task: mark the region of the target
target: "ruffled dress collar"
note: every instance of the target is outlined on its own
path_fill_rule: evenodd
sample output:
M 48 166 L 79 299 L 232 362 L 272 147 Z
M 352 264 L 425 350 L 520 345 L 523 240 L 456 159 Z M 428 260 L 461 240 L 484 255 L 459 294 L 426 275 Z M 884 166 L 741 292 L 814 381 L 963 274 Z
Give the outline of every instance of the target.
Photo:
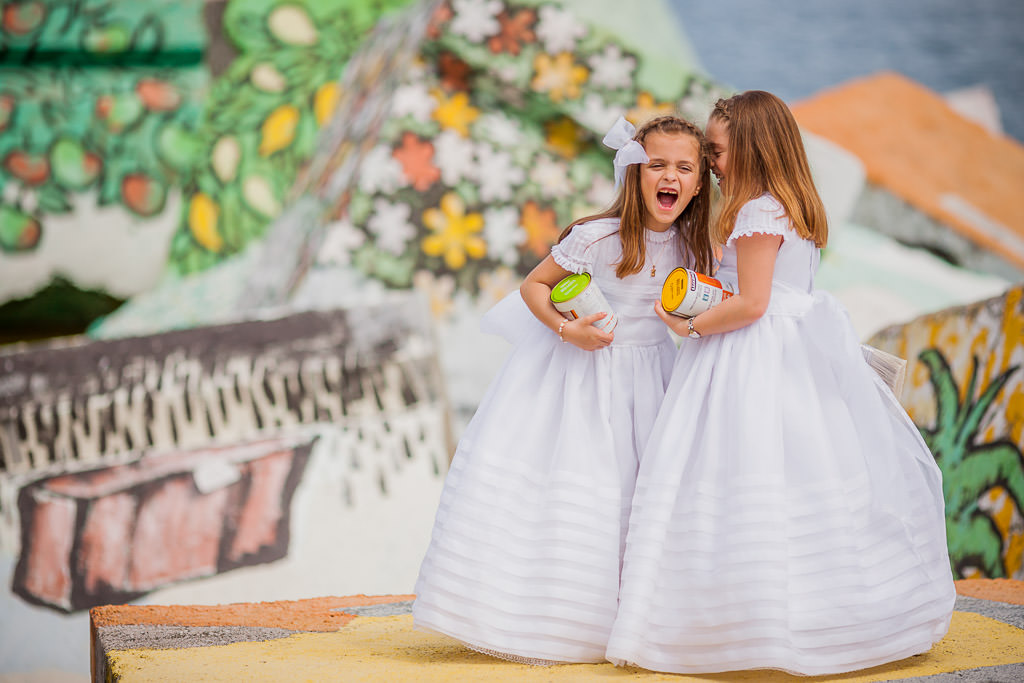
M 672 239 L 674 235 L 678 234 L 679 228 L 675 224 L 668 229 L 662 232 L 658 232 L 647 229 L 645 229 L 645 238 L 647 242 L 655 244 L 662 244 Z

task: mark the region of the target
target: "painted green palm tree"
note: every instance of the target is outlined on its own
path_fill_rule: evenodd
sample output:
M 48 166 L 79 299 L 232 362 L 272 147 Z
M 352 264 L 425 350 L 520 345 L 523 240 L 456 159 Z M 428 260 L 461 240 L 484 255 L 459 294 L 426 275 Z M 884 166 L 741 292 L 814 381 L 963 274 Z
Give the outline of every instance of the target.
M 974 401 L 977 380 L 978 358 L 973 359 L 964 400 L 960 402 L 960 393 L 948 363 L 939 350 L 931 347 L 918 356 L 929 370 L 936 397 L 936 419 L 934 429 L 920 429 L 943 474 L 947 538 L 953 571 L 957 578 L 962 578 L 964 569 L 975 567 L 989 577 L 1006 577 L 1006 567 L 1003 555 L 1003 541 L 993 519 L 979 507 L 979 500 L 992 487 L 1001 486 L 1007 490 L 1019 508 L 1024 510 L 1024 457 L 1018 447 L 1007 439 L 978 444 L 977 437 L 983 417 L 1011 375 L 1019 366 L 1009 367 L 983 389 L 979 397 Z

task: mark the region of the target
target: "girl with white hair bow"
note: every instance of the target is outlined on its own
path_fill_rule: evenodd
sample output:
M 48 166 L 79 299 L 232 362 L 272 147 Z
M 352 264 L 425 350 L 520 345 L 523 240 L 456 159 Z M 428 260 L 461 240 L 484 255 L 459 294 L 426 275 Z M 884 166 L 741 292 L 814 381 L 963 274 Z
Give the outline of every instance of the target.
M 484 327 L 507 337 L 515 348 L 489 389 L 458 446 L 443 491 L 430 544 L 417 581 L 413 614 L 416 627 L 448 634 L 476 650 L 507 659 L 535 664 L 602 661 L 616 611 L 621 560 L 638 460 L 664 393 L 677 348 L 654 310 L 666 274 L 681 264 L 709 274 L 713 259 L 708 233 L 711 184 L 703 134 L 693 124 L 672 115 L 649 120 L 637 131 L 621 117 L 604 142 L 614 148 L 618 195 L 608 210 L 573 222 L 519 289 L 484 316 Z M 551 304 L 552 287 L 569 274 L 588 273 L 612 309 L 573 320 L 565 319 Z M 600 324 L 613 312 L 618 322 L 610 331 Z

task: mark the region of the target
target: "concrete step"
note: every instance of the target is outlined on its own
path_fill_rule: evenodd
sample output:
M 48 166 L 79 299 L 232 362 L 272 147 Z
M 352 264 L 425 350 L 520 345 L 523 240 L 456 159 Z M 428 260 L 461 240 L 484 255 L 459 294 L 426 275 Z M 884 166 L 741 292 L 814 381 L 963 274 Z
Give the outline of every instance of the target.
M 115 605 L 90 610 L 93 680 L 132 683 L 140 681 L 495 681 L 540 681 L 563 683 L 609 678 L 642 681 L 752 681 L 767 682 L 833 680 L 837 677 L 805 678 L 767 670 L 692 676 L 662 674 L 631 668 L 616 668 L 607 663 L 533 667 L 497 659 L 476 652 L 445 636 L 413 630 L 411 613 L 412 595 L 355 596 L 290 601 L 204 606 Z M 968 580 L 957 582 L 958 599 L 949 634 L 928 653 L 840 677 L 842 681 L 864 683 L 895 680 L 941 683 L 948 681 L 1006 682 L 1024 680 L 1024 582 L 1008 580 Z

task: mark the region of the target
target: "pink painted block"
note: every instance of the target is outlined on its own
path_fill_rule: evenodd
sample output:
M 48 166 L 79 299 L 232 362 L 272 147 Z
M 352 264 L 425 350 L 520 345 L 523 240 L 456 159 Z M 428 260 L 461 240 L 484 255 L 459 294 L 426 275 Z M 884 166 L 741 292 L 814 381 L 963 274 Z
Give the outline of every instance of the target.
M 29 601 L 71 611 L 102 604 L 123 603 L 170 583 L 214 575 L 234 568 L 269 562 L 287 556 L 291 500 L 304 470 L 313 441 L 299 442 L 276 439 L 242 445 L 144 457 L 134 463 L 40 480 L 24 488 L 19 497 L 23 545 L 11 588 Z M 238 477 L 196 487 L 196 468 L 213 463 L 230 472 L 237 471 Z
M 33 539 L 30 552 L 22 554 L 25 568 L 23 582 L 26 590 L 36 597 L 37 601 L 52 604 L 66 609 L 70 607 L 70 596 L 72 581 L 71 570 L 65 559 L 70 554 L 74 540 L 74 524 L 76 513 L 76 501 L 48 496 L 41 491 L 32 496 L 34 514 L 26 526 Z
M 286 480 L 292 469 L 290 452 L 278 452 L 256 461 L 248 463 L 251 484 L 249 494 L 241 511 L 236 532 L 228 556 L 228 561 L 240 563 L 250 556 L 255 556 L 262 550 L 273 546 L 280 533 L 280 525 L 287 517 L 287 511 L 282 509 L 280 491 L 285 488 Z
M 128 493 L 114 494 L 95 500 L 85 515 L 78 558 L 78 572 L 82 575 L 85 589 L 88 593 L 97 593 L 124 585 L 127 579 L 128 552 L 131 547 L 130 531 L 137 511 L 136 497 Z
M 136 590 L 151 590 L 174 581 L 217 574 L 218 550 L 230 493 L 235 493 L 234 498 L 240 497 L 239 483 L 201 496 L 195 488 L 189 475 L 168 478 L 160 488 L 142 501 L 135 523 L 128 583 Z

